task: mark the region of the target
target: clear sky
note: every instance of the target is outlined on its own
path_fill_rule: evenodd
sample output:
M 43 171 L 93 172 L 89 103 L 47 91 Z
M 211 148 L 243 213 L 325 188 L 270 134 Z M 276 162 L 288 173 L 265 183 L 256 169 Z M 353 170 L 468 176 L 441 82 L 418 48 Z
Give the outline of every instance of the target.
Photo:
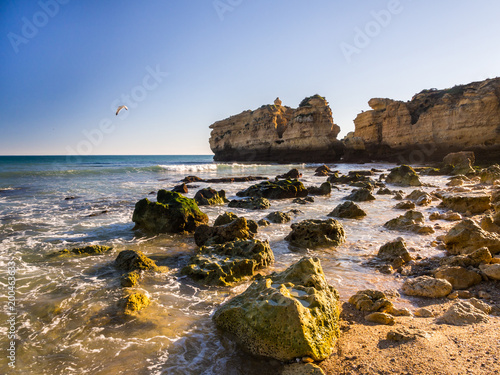
M 285 105 L 296 107 L 304 97 L 318 93 L 329 100 L 335 121 L 341 128 L 340 138 L 354 129 L 353 120 L 360 111 L 369 109 L 367 102 L 372 96 L 408 100 L 421 89 L 446 87 L 500 76 L 499 22 L 500 0 L 371 0 L 189 0 L 106 1 L 100 0 L 1 0 L 0 8 L 0 154 L 34 155 L 39 154 L 211 154 L 208 142 L 211 123 L 242 111 L 272 103 L 278 95 Z M 130 108 L 116 116 L 114 112 L 119 103 Z

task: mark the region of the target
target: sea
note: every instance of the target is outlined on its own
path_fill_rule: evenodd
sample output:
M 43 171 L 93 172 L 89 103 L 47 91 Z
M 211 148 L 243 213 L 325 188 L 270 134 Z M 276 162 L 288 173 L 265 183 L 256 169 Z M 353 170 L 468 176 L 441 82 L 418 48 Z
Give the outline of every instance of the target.
M 249 375 L 278 374 L 283 364 L 271 359 L 254 357 L 241 350 L 231 338 L 216 329 L 211 318 L 218 306 L 246 289 L 248 282 L 232 287 L 204 287 L 179 273 L 197 249 L 192 235 L 166 234 L 148 236 L 133 230 L 132 214 L 136 202 L 147 197 L 154 201 L 158 189 L 171 189 L 188 175 L 209 178 L 245 176 L 265 176 L 271 178 L 297 167 L 303 174 L 301 181 L 307 186 L 318 186 L 327 179 L 313 175 L 319 164 L 215 163 L 212 155 L 183 156 L 0 156 L 0 374 L 62 375 L 103 374 L 186 374 Z M 284 239 L 290 231 L 290 223 L 261 227 L 256 238 L 269 241 L 277 262 L 264 272 L 281 271 L 305 256 L 319 257 L 328 282 L 338 289 L 343 303 L 358 290 L 371 288 L 396 292 L 401 288 L 402 278 L 382 273 L 366 263 L 373 259 L 381 245 L 400 236 L 406 240 L 412 252 L 423 257 L 440 254 L 431 242 L 446 231 L 446 224 L 435 224 L 436 234 L 431 236 L 385 230 L 383 223 L 405 212 L 394 209 L 396 202 L 391 195 L 376 195 L 376 201 L 358 203 L 369 214 L 361 220 L 340 219 L 346 231 L 347 242 L 337 247 L 314 249 L 292 249 Z M 168 272 L 146 275 L 134 290 L 147 294 L 152 304 L 134 316 L 126 317 L 119 313 L 118 304 L 125 294 L 113 263 L 119 252 L 127 249 L 140 250 L 160 264 L 168 267 Z M 324 219 L 354 188 L 340 184 L 329 196 L 315 197 L 315 202 L 305 205 L 293 203 L 290 199 L 272 201 L 271 209 L 255 211 L 217 206 L 201 206 L 212 224 L 218 215 L 228 210 L 256 221 L 273 211 L 301 210 L 293 218 L 292 223 L 307 219 Z M 110 252 L 95 256 L 55 257 L 50 255 L 60 250 L 84 246 L 90 244 L 107 245 L 113 248 Z M 198 189 L 210 186 L 218 190 L 224 189 L 229 200 L 236 198 L 236 193 L 256 182 L 212 183 L 198 182 L 186 195 L 192 198 Z M 394 164 L 372 163 L 368 164 L 328 164 L 332 169 L 344 173 L 354 170 L 375 169 L 376 180 Z M 421 177 L 429 186 L 422 188 L 428 192 L 445 186 L 446 178 L 438 176 Z M 412 308 L 412 300 L 395 294 L 395 306 Z M 418 208 L 427 218 L 430 212 L 438 210 L 436 202 L 429 207 Z M 413 188 L 398 188 L 409 194 Z

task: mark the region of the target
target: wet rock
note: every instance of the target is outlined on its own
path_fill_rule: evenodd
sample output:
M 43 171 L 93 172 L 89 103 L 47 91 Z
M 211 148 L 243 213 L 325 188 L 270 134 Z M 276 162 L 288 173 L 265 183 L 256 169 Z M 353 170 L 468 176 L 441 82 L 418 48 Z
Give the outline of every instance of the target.
M 449 165 L 453 166 L 453 170 L 452 170 L 451 174 L 462 174 L 464 175 L 470 173 L 474 173 L 472 166 L 474 164 L 475 158 L 474 152 L 470 151 L 463 151 L 461 152 L 451 153 L 446 155 L 443 159 L 443 165 Z
M 396 193 L 396 191 L 388 189 L 389 188 L 381 188 L 375 193 L 378 195 L 391 195 Z
M 443 265 L 453 266 L 468 267 L 477 267 L 481 264 L 490 262 L 492 258 L 491 254 L 487 247 L 483 247 L 476 250 L 469 254 L 446 257 L 441 259 L 440 263 Z
M 304 198 L 296 198 L 292 200 L 292 203 L 301 204 L 306 204 L 315 202 L 313 197 L 306 197 Z
M 434 271 L 434 277 L 447 280 L 451 284 L 454 289 L 466 289 L 480 283 L 482 281 L 482 277 L 476 272 L 472 271 L 460 266 L 442 266 Z
M 399 203 L 398 203 L 393 207 L 396 209 L 406 210 L 413 209 L 416 207 L 415 203 L 410 201 L 404 201 Z
M 204 180 L 196 176 L 187 176 L 180 182 L 188 183 L 199 182 L 203 181 Z
M 187 198 L 176 192 L 172 192 L 164 190 L 160 190 L 157 194 L 157 202 L 151 202 L 146 198 L 136 203 L 133 214 L 132 221 L 136 224 L 135 229 L 140 229 L 150 233 L 169 233 L 192 232 L 200 225 L 208 223 L 208 216 L 199 210 L 198 206 L 194 200 Z
M 389 314 L 381 312 L 375 312 L 365 316 L 364 319 L 367 321 L 379 324 L 388 325 L 393 325 L 395 324 L 395 320 L 393 316 Z
M 240 239 L 244 240 L 253 238 L 255 234 L 249 227 L 246 219 L 242 217 L 235 220 L 227 224 L 211 227 L 207 225 L 202 225 L 197 228 L 194 234 L 195 242 L 197 246 L 220 244 Z
M 383 292 L 370 289 L 359 291 L 354 295 L 349 298 L 349 303 L 355 306 L 357 310 L 368 312 L 385 312 L 390 311 L 394 308 L 393 304 L 386 296 Z
M 359 182 L 374 182 L 370 177 L 363 175 L 355 173 L 353 174 L 349 173 L 349 175 L 341 175 L 341 176 L 337 173 L 335 173 L 330 176 L 327 181 L 333 184 L 347 184 Z
M 406 342 L 415 340 L 420 337 L 421 338 L 426 338 L 430 337 L 430 334 L 422 330 L 413 328 L 400 327 L 395 329 L 388 332 L 386 336 L 387 340 L 399 342 Z
M 420 234 L 427 234 L 434 233 L 434 229 L 430 226 L 424 225 L 424 217 L 422 213 L 412 210 L 408 210 L 405 214 L 393 219 L 392 219 L 384 224 L 384 227 L 388 229 L 394 230 L 411 231 Z
M 424 206 L 429 205 L 432 201 L 432 197 L 427 193 L 421 190 L 414 190 L 413 192 L 408 195 L 404 198 L 415 202 L 416 205 L 420 206 Z
M 115 260 L 115 266 L 117 269 L 129 272 L 132 271 L 140 271 L 144 270 L 153 271 L 161 271 L 160 267 L 157 266 L 155 262 L 146 256 L 140 251 L 129 250 L 125 250 L 120 252 Z
M 413 168 L 407 165 L 401 165 L 401 166 L 391 169 L 391 171 L 387 177 L 385 182 L 403 186 L 421 186 L 423 185 L 420 180 L 419 177 Z
M 276 211 L 267 215 L 266 218 L 269 222 L 274 223 L 280 223 L 280 224 L 289 222 L 291 221 L 291 217 L 287 214 L 280 211 Z
M 319 188 L 317 187 L 311 186 L 313 187 L 308 187 L 307 190 L 309 195 L 318 195 L 322 196 L 324 195 L 328 195 L 331 193 L 332 187 L 330 183 L 329 182 L 325 182 L 321 184 Z
M 331 212 L 327 216 L 343 218 L 348 218 L 357 219 L 362 218 L 367 215 L 365 211 L 361 209 L 358 205 L 351 201 L 347 201 L 341 204 L 340 204 Z
M 500 280 L 500 263 L 496 263 L 492 264 L 482 264 L 479 266 L 480 270 L 490 278 L 494 280 Z
M 129 272 L 122 275 L 120 279 L 120 283 L 122 287 L 132 287 L 137 285 L 141 277 L 141 275 L 140 271 L 136 270 Z
M 283 370 L 280 375 L 325 375 L 322 369 L 318 366 L 312 363 L 292 363 L 294 364 L 285 365 Z
M 220 215 L 216 218 L 214 222 L 214 226 L 218 226 L 228 224 L 237 219 L 238 219 L 238 216 L 237 215 L 233 213 L 228 211 Z
M 284 271 L 256 280 L 241 294 L 233 298 L 216 310 L 213 319 L 217 327 L 231 333 L 242 347 L 253 354 L 274 358 L 280 361 L 290 361 L 298 357 L 309 357 L 316 361 L 325 359 L 333 352 L 339 333 L 339 315 L 340 309 L 338 292 L 328 284 L 321 268 L 320 261 L 316 258 L 304 258 Z
M 279 179 L 283 179 L 287 180 L 294 179 L 298 179 L 303 176 L 302 175 L 298 169 L 294 168 L 282 175 L 277 176 L 276 178 Z
M 266 181 L 253 185 L 246 189 L 237 193 L 237 196 L 248 197 L 253 197 L 257 198 L 261 197 L 269 199 L 282 199 L 289 198 L 304 197 L 308 194 L 307 190 L 301 182 L 297 180 L 281 180 L 273 182 Z
M 293 246 L 308 248 L 331 246 L 338 246 L 346 241 L 345 232 L 341 223 L 334 219 L 320 220 L 309 219 L 291 225 L 292 231 L 284 238 Z
M 487 168 L 482 169 L 480 173 L 479 174 L 481 181 L 481 183 L 486 184 L 492 184 L 496 181 L 500 179 L 500 167 L 497 163 Z
M 471 219 L 464 219 L 449 230 L 443 240 L 449 253 L 456 255 L 459 254 L 469 254 L 482 247 L 487 247 L 492 255 L 500 252 L 500 235 L 495 233 L 487 232 L 482 229 Z
M 354 189 L 351 194 L 343 198 L 343 199 L 353 201 L 355 202 L 370 201 L 377 199 L 372 195 L 371 190 L 365 188 L 361 188 L 359 189 Z
M 186 184 L 187 183 L 182 183 L 182 184 L 175 186 L 172 189 L 172 191 L 184 194 L 187 194 L 188 192 L 188 188 Z
M 243 208 L 255 210 L 260 209 L 266 209 L 270 207 L 271 205 L 268 199 L 264 198 L 260 197 L 262 198 L 252 198 L 237 200 L 231 200 L 228 205 L 228 207 L 233 208 Z
M 394 195 L 393 199 L 398 200 L 403 200 L 404 198 L 404 196 L 402 192 L 396 192 Z
M 444 213 L 436 212 L 430 213 L 429 218 L 431 220 L 438 220 L 455 221 L 462 220 L 462 215 L 456 212 L 452 211 L 448 211 Z
M 205 188 L 200 190 L 195 194 L 194 199 L 198 205 L 222 205 L 228 202 L 226 198 L 225 191 L 223 190 L 217 191 L 211 188 Z
M 332 172 L 330 168 L 328 166 L 324 165 L 320 166 L 321 167 L 316 168 L 315 172 L 315 176 L 327 176 Z
M 453 325 L 459 325 L 457 326 L 488 322 L 488 318 L 487 314 L 482 311 L 469 302 L 463 301 L 456 301 L 439 319 L 438 317 L 438 322 Z
M 107 246 L 93 245 L 88 246 L 80 247 L 69 249 L 64 249 L 54 253 L 50 254 L 50 256 L 67 255 L 100 255 L 112 250 L 112 247 Z
M 123 311 L 126 315 L 132 314 L 145 308 L 150 304 L 150 300 L 148 296 L 142 293 L 134 293 L 129 295 L 120 301 L 119 302 L 119 306 Z
M 446 280 L 442 279 L 438 279 L 428 276 L 418 276 L 420 277 L 406 279 L 402 287 L 402 290 L 406 295 L 433 298 L 438 298 L 447 296 L 448 294 L 452 292 L 452 285 Z
M 262 219 L 260 220 L 256 223 L 260 226 L 265 227 L 270 225 L 270 222 L 268 220 Z
M 249 277 L 254 276 L 257 271 L 274 263 L 274 255 L 267 241 L 263 242 L 258 240 L 237 240 L 220 244 L 201 247 L 182 270 L 182 274 L 187 275 L 199 282 L 207 285 L 220 286 L 228 286 L 242 281 Z
M 468 212 L 474 214 L 482 213 L 490 208 L 490 201 L 491 197 L 488 193 L 479 191 L 480 192 L 444 193 L 439 195 L 442 200 L 440 207 L 446 208 L 462 213 L 466 213 Z
M 413 259 L 408 250 L 406 246 L 406 242 L 400 237 L 393 241 L 389 242 L 385 244 L 380 247 L 378 252 L 377 257 L 382 260 L 388 262 L 394 262 L 397 258 L 401 258 L 404 263 L 411 261 Z

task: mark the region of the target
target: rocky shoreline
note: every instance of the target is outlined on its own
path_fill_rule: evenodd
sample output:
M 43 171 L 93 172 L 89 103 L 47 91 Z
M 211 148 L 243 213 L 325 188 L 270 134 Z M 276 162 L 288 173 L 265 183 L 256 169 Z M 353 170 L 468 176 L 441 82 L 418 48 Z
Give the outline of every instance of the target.
M 458 153 L 447 156 L 438 168 L 401 166 L 386 171 L 361 170 L 342 175 L 326 166 L 318 167 L 315 173 L 326 177 L 321 186 L 303 186 L 300 171 L 294 170 L 252 185 L 238 193 L 239 198 L 228 203 L 224 190 L 200 189 L 193 200 L 173 191 L 158 190 L 156 203 L 144 198 L 137 202 L 133 217 L 137 230 L 148 234 L 173 233 L 193 237 L 198 248 L 180 272 L 201 285 L 216 287 L 236 286 L 250 281 L 248 288 L 216 308 L 212 322 L 244 351 L 279 361 L 282 374 L 323 373 L 367 374 L 377 373 L 491 374 L 500 372 L 498 360 L 500 317 L 500 167 L 496 164 L 486 168 L 474 167 L 474 154 Z M 301 211 L 273 212 L 257 222 L 230 212 L 231 202 L 249 202 L 237 205 L 248 211 L 271 207 L 275 201 L 308 199 L 317 194 L 331 194 L 336 188 L 350 186 L 354 189 L 328 216 L 363 221 L 367 215 L 355 202 L 376 202 L 379 195 L 390 195 L 405 213 L 379 226 L 393 232 L 395 239 L 384 244 L 373 259 L 363 265 L 404 280 L 401 290 L 363 289 L 352 295 L 342 305 L 338 292 L 325 279 L 320 260 L 314 257 L 314 252 L 334 248 L 346 241 L 346 235 L 342 223 L 334 218 L 295 221 L 286 239 L 292 251 L 306 252 L 305 256 L 281 272 L 270 273 L 266 270 L 275 260 L 273 250 L 267 241 L 259 239 L 259 228 L 277 223 L 286 223 Z M 142 314 L 151 302 L 147 295 L 137 291 L 136 287 L 148 273 L 160 273 L 169 271 L 139 251 L 123 250 L 116 257 L 115 267 L 122 272 L 120 283 L 124 295 L 117 308 L 126 316 Z M 410 249 L 400 235 L 428 236 L 433 246 L 442 252 L 438 257 L 423 258 Z M 449 175 L 449 183 L 428 193 L 422 190 L 421 176 L 430 174 Z M 85 256 L 110 251 L 109 247 L 95 246 L 62 251 L 51 256 Z M 207 205 L 227 207 L 211 226 L 201 208 Z M 445 235 L 435 237 L 434 230 L 442 222 L 453 222 Z M 432 206 L 439 202 L 438 209 L 425 218 L 419 208 Z M 396 308 L 397 300 L 411 300 L 415 308 Z M 400 187 L 414 187 L 413 193 L 404 195 Z M 313 198 L 304 204 L 314 204 Z

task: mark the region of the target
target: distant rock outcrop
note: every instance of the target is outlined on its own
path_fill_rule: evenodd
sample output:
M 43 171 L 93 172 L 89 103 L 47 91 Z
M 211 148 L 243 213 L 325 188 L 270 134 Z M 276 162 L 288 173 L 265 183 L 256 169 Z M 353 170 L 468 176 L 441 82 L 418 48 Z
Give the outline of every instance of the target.
M 343 145 L 336 137 L 340 130 L 339 126 L 333 123 L 332 113 L 327 101 L 318 94 L 303 100 L 297 109 L 281 105 L 279 98 L 274 101 L 274 105 L 265 105 L 254 111 L 248 110 L 210 125 L 211 130 L 210 146 L 215 155 L 213 160 L 220 161 L 263 161 L 286 162 L 326 162 L 339 160 L 342 153 Z
M 376 98 L 370 100 L 368 104 L 373 110 L 362 112 L 355 118 L 355 132 L 344 140 L 346 150 L 344 159 L 354 159 L 366 158 L 392 160 L 410 164 L 435 160 L 440 162 L 445 154 L 452 152 L 466 150 L 475 152 L 477 161 L 486 161 L 497 160 L 500 155 L 500 78 L 494 78 L 442 90 L 432 89 L 420 92 L 407 102 Z

